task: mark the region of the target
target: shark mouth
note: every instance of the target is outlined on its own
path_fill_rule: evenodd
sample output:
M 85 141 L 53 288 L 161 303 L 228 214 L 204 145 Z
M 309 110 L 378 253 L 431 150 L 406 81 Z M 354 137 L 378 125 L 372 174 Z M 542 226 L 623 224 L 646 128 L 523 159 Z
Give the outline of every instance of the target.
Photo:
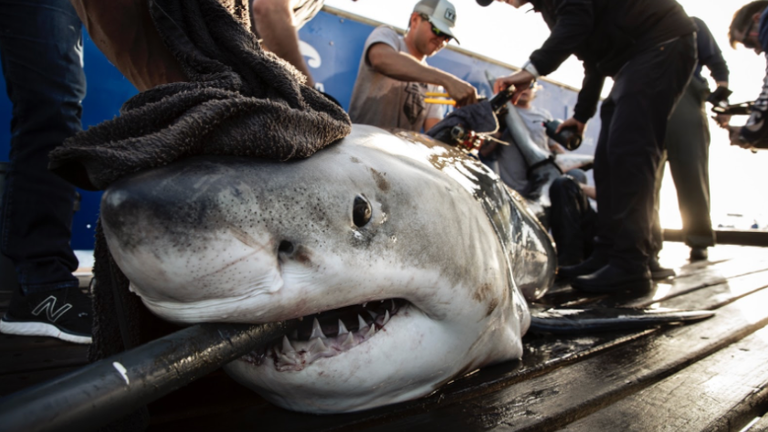
M 254 351 L 242 357 L 241 360 L 258 366 L 264 365 L 268 360 L 272 360 L 277 371 L 301 371 L 318 359 L 332 357 L 349 350 L 365 342 L 384 328 L 391 318 L 410 303 L 403 299 L 387 299 L 337 309 L 299 318 L 291 321 L 299 321 L 297 329 L 259 351 Z

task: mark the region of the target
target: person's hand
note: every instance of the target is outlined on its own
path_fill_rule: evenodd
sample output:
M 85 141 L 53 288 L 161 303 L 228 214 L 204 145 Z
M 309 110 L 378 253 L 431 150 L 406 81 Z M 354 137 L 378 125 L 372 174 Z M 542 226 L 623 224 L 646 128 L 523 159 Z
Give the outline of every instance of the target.
M 728 126 L 729 136 L 731 145 L 738 146 L 745 149 L 750 149 L 754 147 L 751 144 L 746 142 L 741 139 L 741 131 L 742 127 L 732 126 Z
M 535 78 L 530 72 L 523 70 L 520 71 L 508 76 L 499 78 L 494 82 L 494 93 L 497 94 L 511 87 L 515 88 L 511 101 L 514 105 L 520 97 L 520 93 L 530 87 Z
M 475 88 L 470 84 L 460 79 L 454 77 L 446 83 L 443 86 L 450 97 L 456 101 L 456 108 L 476 103 L 478 96 Z
M 724 129 L 728 129 L 729 123 L 730 123 L 731 115 L 723 114 L 718 114 L 712 117 L 718 125 L 719 127 Z
M 585 128 L 585 124 L 579 121 L 572 117 L 561 123 L 558 127 L 555 132 L 557 135 L 563 128 L 576 126 L 576 130 L 579 135 L 583 135 Z

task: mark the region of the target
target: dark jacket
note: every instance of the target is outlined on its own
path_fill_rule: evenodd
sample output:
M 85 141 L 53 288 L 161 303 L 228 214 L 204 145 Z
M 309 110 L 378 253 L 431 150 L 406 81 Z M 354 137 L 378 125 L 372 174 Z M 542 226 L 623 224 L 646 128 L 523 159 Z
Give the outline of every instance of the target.
M 722 53 L 710 31 L 704 21 L 696 17 L 691 17 L 697 28 L 697 52 L 698 62 L 694 72 L 693 77 L 702 81 L 707 80 L 701 76 L 702 68 L 706 66 L 709 70 L 713 79 L 717 82 L 728 82 L 729 78 L 729 71 L 725 60 L 722 55 Z
M 540 75 L 546 75 L 557 69 L 570 55 L 574 54 L 584 62 L 585 76 L 574 116 L 577 120 L 585 122 L 594 115 L 604 80 L 606 76 L 614 76 L 628 60 L 638 53 L 672 39 L 695 32 L 695 25 L 675 0 L 529 0 L 536 11 L 540 13 L 551 30 L 551 35 L 540 48 L 531 54 L 530 61 Z

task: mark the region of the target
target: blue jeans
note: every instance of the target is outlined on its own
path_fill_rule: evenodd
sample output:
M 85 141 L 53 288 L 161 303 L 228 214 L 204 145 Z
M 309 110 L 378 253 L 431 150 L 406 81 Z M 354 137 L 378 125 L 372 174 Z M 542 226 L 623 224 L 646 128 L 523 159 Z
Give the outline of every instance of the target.
M 12 105 L 10 166 L 3 195 L 0 249 L 14 264 L 20 286 L 24 294 L 35 293 L 78 286 L 78 280 L 71 274 L 79 265 L 70 245 L 75 188 L 48 170 L 48 153 L 81 129 L 81 101 L 85 96 L 86 86 L 82 63 L 82 34 L 80 20 L 68 0 L 0 0 L 0 58 L 9 96 Z

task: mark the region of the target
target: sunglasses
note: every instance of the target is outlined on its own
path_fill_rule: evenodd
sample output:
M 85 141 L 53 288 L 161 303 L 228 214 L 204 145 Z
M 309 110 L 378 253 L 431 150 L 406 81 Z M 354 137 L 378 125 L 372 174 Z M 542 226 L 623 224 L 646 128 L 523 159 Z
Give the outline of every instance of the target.
M 444 32 L 435 26 L 431 21 L 428 15 L 422 14 L 420 14 L 421 18 L 426 21 L 430 24 L 432 33 L 436 36 L 444 38 L 446 42 L 450 42 L 450 41 L 453 37 Z

